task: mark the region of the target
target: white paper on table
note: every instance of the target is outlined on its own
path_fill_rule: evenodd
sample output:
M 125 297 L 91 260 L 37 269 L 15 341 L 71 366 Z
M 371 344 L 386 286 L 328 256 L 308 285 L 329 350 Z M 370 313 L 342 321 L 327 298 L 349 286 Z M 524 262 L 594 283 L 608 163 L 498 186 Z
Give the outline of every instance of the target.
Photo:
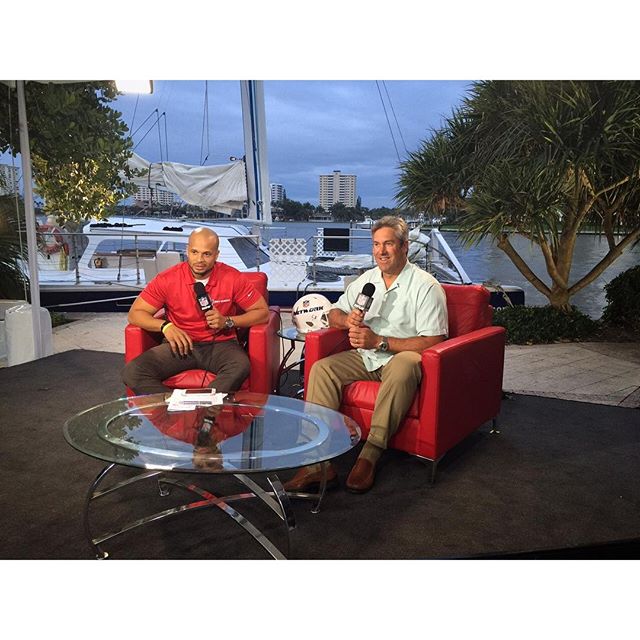
M 185 389 L 174 389 L 168 403 L 168 411 L 184 411 L 193 410 L 197 407 L 205 407 L 217 405 L 221 405 L 227 393 L 215 393 L 215 390 L 207 390 L 203 389 L 201 393 L 191 393 L 187 394 Z

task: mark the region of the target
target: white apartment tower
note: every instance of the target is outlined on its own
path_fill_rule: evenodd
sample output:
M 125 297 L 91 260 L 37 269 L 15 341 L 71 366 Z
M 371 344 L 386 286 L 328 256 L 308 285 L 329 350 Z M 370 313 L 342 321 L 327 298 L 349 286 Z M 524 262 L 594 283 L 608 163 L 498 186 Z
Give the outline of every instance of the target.
M 338 170 L 334 170 L 332 174 L 319 176 L 319 205 L 326 211 L 330 210 L 331 206 L 339 202 L 343 204 L 347 207 L 355 207 L 357 198 L 356 187 L 356 175 L 344 175 Z
M 0 195 L 13 195 L 18 193 L 19 184 L 18 183 L 18 168 L 11 165 L 4 164 L 0 164 Z
M 137 201 L 148 204 L 150 201 L 155 204 L 166 205 L 172 205 L 177 201 L 174 193 L 161 189 L 145 187 L 138 187 L 137 191 L 134 198 Z
M 286 193 L 284 188 L 282 184 L 270 183 L 271 202 L 278 203 L 284 201 L 286 197 Z

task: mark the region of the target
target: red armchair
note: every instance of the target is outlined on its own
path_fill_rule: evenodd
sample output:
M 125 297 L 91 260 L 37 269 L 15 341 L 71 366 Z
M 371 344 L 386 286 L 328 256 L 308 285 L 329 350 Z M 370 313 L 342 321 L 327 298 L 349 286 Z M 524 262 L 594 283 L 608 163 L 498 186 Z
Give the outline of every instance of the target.
M 278 307 L 270 307 L 268 322 L 253 326 L 248 331 L 239 329 L 239 338 L 241 342 L 246 341 L 251 367 L 250 375 L 241 388 L 249 391 L 268 394 L 275 388 L 277 372 L 279 366 L 280 340 L 276 333 L 280 327 L 280 315 Z M 162 339 L 161 333 L 149 332 L 128 323 L 125 329 L 125 359 L 127 363 L 148 349 L 161 343 Z M 195 388 L 209 385 L 215 378 L 214 374 L 197 369 L 190 369 L 162 381 L 169 388 Z M 243 272 L 240 277 L 248 279 L 268 302 L 267 275 L 261 272 Z M 127 388 L 127 395 L 134 394 Z
M 490 292 L 478 285 L 445 285 L 449 324 L 449 339 L 422 353 L 422 381 L 413 403 L 400 427 L 389 442 L 389 446 L 432 461 L 431 482 L 434 478 L 437 464 L 446 452 L 487 421 L 496 419 L 501 403 L 505 340 L 505 328 L 491 326 L 492 308 L 489 304 Z M 370 428 L 374 405 L 380 382 L 359 381 L 344 387 L 340 411 L 354 419 L 362 427 L 362 439 L 366 439 Z M 308 388 L 308 377 L 314 361 L 350 347 L 345 330 L 325 329 L 307 334 L 305 344 L 305 388 Z

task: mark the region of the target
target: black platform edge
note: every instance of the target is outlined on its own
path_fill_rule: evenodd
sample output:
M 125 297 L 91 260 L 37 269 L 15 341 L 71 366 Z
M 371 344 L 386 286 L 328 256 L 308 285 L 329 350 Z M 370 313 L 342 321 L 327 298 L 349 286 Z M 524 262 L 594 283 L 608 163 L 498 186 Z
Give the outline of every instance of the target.
M 640 537 L 631 539 L 615 541 L 594 545 L 549 549 L 543 549 L 497 554 L 484 554 L 457 558 L 461 559 L 537 560 L 541 559 L 556 560 L 596 560 L 600 559 L 605 560 L 617 559 L 622 560 L 631 560 L 640 559 Z

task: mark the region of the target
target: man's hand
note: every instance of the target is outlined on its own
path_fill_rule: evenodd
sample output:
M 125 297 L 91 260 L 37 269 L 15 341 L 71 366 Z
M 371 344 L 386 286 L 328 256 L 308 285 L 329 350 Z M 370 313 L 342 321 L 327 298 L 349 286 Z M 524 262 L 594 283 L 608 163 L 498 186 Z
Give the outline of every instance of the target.
M 363 326 L 364 314 L 361 310 L 353 308 L 350 312 L 346 317 L 345 320 L 346 327 L 349 329 L 358 327 Z
M 372 349 L 376 348 L 382 338 L 376 334 L 366 325 L 360 325 L 358 326 L 350 326 L 348 335 L 349 337 L 350 343 L 353 348 Z
M 207 322 L 208 327 L 216 332 L 221 330 L 225 328 L 226 316 L 222 315 L 215 307 L 205 313 L 205 318 Z
M 171 348 L 173 354 L 177 356 L 185 356 L 192 352 L 193 342 L 189 335 L 175 325 L 171 324 L 168 325 L 163 333 Z

